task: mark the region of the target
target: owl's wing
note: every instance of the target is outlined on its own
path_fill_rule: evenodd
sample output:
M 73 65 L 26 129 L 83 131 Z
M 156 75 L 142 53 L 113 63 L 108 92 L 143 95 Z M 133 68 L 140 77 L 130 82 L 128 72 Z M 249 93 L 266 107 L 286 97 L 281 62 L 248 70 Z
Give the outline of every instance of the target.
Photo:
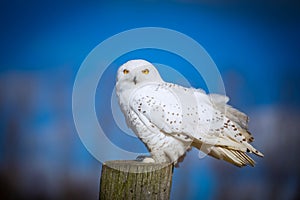
M 209 97 L 201 89 L 201 91 L 191 88 L 186 88 L 173 84 L 166 84 L 164 85 L 148 85 L 138 89 L 133 95 L 130 101 L 130 106 L 135 112 L 144 124 L 151 129 L 156 128 L 160 131 L 170 135 L 181 140 L 186 140 L 183 138 L 191 138 L 209 145 L 214 145 L 229 146 L 233 148 L 246 150 L 246 147 L 234 140 L 229 140 L 225 137 L 221 137 L 215 134 L 210 131 L 212 118 L 213 108 Z
M 228 113 L 228 117 L 221 111 L 222 107 L 231 108 L 227 105 L 228 97 L 215 95 L 207 95 L 202 91 L 191 88 L 186 88 L 173 84 L 166 84 L 162 85 L 148 85 L 136 90 L 130 101 L 130 106 L 145 125 L 152 131 L 159 131 L 171 135 L 176 138 L 183 141 L 193 141 L 193 146 L 205 151 L 214 157 L 223 159 L 242 167 L 246 164 L 254 165 L 254 161 L 244 153 L 247 152 L 252 152 L 261 156 L 263 155 L 255 149 L 243 139 L 247 138 L 246 135 L 250 138 L 246 130 L 236 133 L 234 129 L 244 130 L 247 125 L 247 116 L 244 114 L 232 108 Z M 202 148 L 201 145 L 206 145 L 207 148 Z

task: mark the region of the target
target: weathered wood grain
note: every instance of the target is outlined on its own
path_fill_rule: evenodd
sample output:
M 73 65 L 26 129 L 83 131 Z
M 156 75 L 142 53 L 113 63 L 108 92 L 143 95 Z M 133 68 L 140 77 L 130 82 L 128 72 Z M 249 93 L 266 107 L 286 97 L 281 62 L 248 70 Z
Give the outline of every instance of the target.
M 166 200 L 170 198 L 170 194 L 172 179 L 173 169 L 173 165 L 149 163 L 144 163 L 136 161 L 117 160 L 115 161 L 109 161 L 104 163 L 102 167 L 102 173 L 100 183 L 100 190 L 99 199 L 103 200 L 120 199 L 148 199 L 150 200 L 155 199 L 159 199 Z

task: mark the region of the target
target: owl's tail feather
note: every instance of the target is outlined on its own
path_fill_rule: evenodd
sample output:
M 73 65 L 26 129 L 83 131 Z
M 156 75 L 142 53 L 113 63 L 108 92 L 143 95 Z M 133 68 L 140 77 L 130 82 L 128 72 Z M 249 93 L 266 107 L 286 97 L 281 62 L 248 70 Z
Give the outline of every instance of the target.
M 193 141 L 192 146 L 217 159 L 225 160 L 226 161 L 239 167 L 242 167 L 248 165 L 255 167 L 255 161 L 250 157 L 246 154 L 246 152 L 240 149 L 233 149 L 227 146 L 216 146 L 208 144 L 204 144 L 198 141 Z
M 249 165 L 253 167 L 255 166 L 255 161 L 244 152 L 235 150 L 228 149 L 223 147 L 212 147 L 209 153 L 208 154 L 213 157 L 224 160 L 239 167 L 243 167 L 244 166 Z
M 212 137 L 208 135 L 204 136 L 204 134 L 200 139 L 194 138 L 192 145 L 199 149 L 201 148 L 201 145 L 205 144 L 207 145 L 225 148 L 228 149 L 237 151 L 253 153 L 258 156 L 262 157 L 264 156 L 261 152 L 256 149 L 250 144 L 245 141 L 238 142 L 225 137 L 219 136 L 218 138 Z M 196 147 L 200 145 L 200 148 Z

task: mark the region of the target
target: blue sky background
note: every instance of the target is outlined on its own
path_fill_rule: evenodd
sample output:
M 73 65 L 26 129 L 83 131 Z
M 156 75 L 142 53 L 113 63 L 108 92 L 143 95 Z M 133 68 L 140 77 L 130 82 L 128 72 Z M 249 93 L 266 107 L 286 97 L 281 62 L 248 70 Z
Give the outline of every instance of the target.
M 250 129 L 257 140 L 253 143 L 267 155 L 264 159 L 257 159 L 257 167 L 238 169 L 226 163 L 209 158 L 199 159 L 196 151 L 190 152 L 180 168 L 175 169 L 171 199 L 270 199 L 275 196 L 281 199 L 296 199 L 299 195 L 299 159 L 297 155 L 297 145 L 300 140 L 299 134 L 300 72 L 299 62 L 300 44 L 300 9 L 298 1 L 228 1 L 173 1 L 87 1 L 1 1 L 0 6 L 0 43 L 0 117 L 0 172 L 1 196 L 27 199 L 65 199 L 75 197 L 96 199 L 99 186 L 101 164 L 90 155 L 81 142 L 76 132 L 72 116 L 72 88 L 78 69 L 88 53 L 102 41 L 118 33 L 129 29 L 149 26 L 169 28 L 183 33 L 191 37 L 204 47 L 216 64 L 223 78 L 227 94 L 231 99 L 230 103 L 250 115 Z M 114 143 L 122 147 L 146 151 L 143 144 L 137 139 L 124 135 L 112 118 L 110 107 L 110 97 L 115 80 L 115 74 L 118 67 L 123 61 L 139 57 L 171 66 L 181 72 L 193 87 L 205 87 L 203 80 L 194 74 L 187 62 L 172 54 L 156 50 L 141 50 L 122 56 L 109 67 L 99 84 L 96 97 L 99 122 L 106 125 L 106 129 Z M 171 80 L 176 77 L 166 77 Z

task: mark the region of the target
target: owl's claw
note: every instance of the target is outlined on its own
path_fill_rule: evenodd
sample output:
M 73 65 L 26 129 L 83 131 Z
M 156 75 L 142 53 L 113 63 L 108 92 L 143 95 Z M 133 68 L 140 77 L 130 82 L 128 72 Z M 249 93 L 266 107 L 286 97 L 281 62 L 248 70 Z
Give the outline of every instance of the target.
M 141 155 L 140 155 L 136 158 L 136 162 L 137 161 L 145 163 L 154 163 L 155 161 L 151 156 Z

